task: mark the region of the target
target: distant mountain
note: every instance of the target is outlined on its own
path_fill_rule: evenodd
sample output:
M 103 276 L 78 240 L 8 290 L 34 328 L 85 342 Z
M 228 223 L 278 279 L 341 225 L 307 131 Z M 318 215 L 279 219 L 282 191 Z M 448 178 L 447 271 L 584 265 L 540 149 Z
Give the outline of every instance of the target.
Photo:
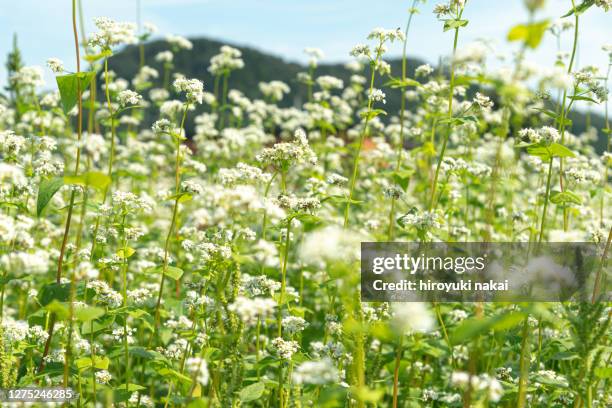
M 241 50 L 245 68 L 232 72 L 229 83 L 231 88 L 239 90 L 251 99 L 262 98 L 257 83 L 264 81 L 279 80 L 288 84 L 292 92 L 279 104 L 284 107 L 294 106 L 299 107 L 307 98 L 306 86 L 296 81 L 297 72 L 307 71 L 307 67 L 296 63 L 286 61 L 281 58 L 252 48 L 231 45 Z M 187 76 L 203 80 L 207 91 L 213 91 L 213 78 L 207 70 L 211 57 L 217 54 L 224 43 L 204 38 L 191 39 L 193 46 L 192 50 L 178 52 L 174 57 L 174 72 L 180 72 Z M 139 70 L 139 51 L 137 46 L 128 46 L 109 60 L 109 65 L 121 78 L 132 78 Z M 573 121 L 573 132 L 579 134 L 585 129 L 588 121 L 598 129 L 604 128 L 604 118 L 597 114 L 591 114 L 590 118 L 580 111 L 574 111 L 571 117 Z M 170 49 L 167 42 L 159 40 L 150 42 L 145 45 L 145 53 L 146 63 L 162 72 L 162 65 L 154 60 L 156 53 Z M 330 64 L 320 63 L 315 75 L 331 75 L 348 82 L 352 73 L 342 64 Z M 387 93 L 385 110 L 391 115 L 399 111 L 400 103 L 400 91 L 390 89 Z M 414 58 L 408 58 L 407 65 L 408 76 L 414 77 L 414 69 L 425 62 Z M 401 60 L 392 58 L 389 62 L 394 76 L 401 76 Z M 605 150 L 606 136 L 600 132 L 599 141 L 596 146 L 599 151 Z M 154 119 L 147 114 L 147 122 Z M 155 86 L 161 86 L 161 77 Z M 377 86 L 383 86 L 379 79 Z

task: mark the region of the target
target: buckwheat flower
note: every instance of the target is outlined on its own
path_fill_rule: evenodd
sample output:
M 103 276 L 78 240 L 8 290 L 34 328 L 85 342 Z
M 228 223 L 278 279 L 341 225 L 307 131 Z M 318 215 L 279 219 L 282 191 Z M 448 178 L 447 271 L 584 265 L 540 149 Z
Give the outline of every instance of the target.
M 174 47 L 178 49 L 190 50 L 194 47 L 193 46 L 192 42 L 185 38 L 181 36 L 175 35 L 167 35 L 165 40 L 169 43 Z
M 233 47 L 225 45 L 220 48 L 220 53 L 212 57 L 210 61 L 210 66 L 207 70 L 213 75 L 220 75 L 234 70 L 244 68 L 244 63 L 241 57 L 242 55 L 241 51 Z
M 300 384 L 320 385 L 331 384 L 335 384 L 340 380 L 339 373 L 332 360 L 328 358 L 317 361 L 306 361 L 297 366 L 294 371 L 292 376 L 295 383 Z
M 4 342 L 9 345 L 25 340 L 28 334 L 29 328 L 28 324 L 23 321 L 17 321 L 10 319 L 5 319 L 2 323 L 1 329 L 1 333 L 3 337 Z
M 198 195 L 203 193 L 203 187 L 199 184 L 193 181 L 189 180 L 186 180 L 181 183 L 181 190 L 187 193 L 194 195 Z
M 404 32 L 398 28 L 394 29 L 374 28 L 370 33 L 367 38 L 370 39 L 377 39 L 381 42 L 389 41 L 393 42 L 396 40 L 403 41 L 405 38 Z
M 186 360 L 185 365 L 186 370 L 200 385 L 205 386 L 208 384 L 209 378 L 209 373 L 206 360 L 198 357 L 191 357 Z
M 271 99 L 272 101 L 277 102 L 282 100 L 284 95 L 289 93 L 290 89 L 288 85 L 281 81 L 275 80 L 267 83 L 265 82 L 260 82 L 258 86 L 263 95 Z
M 348 178 L 345 177 L 336 173 L 332 173 L 326 180 L 328 184 L 332 185 L 341 186 L 345 186 L 348 182 Z
M 324 76 L 319 76 L 316 80 L 317 84 L 324 90 L 339 89 L 343 88 L 344 84 L 342 80 L 338 78 L 328 75 L 322 75 Z
M 149 91 L 149 97 L 152 101 L 156 103 L 160 103 L 168 99 L 170 95 L 169 96 L 169 92 L 165 89 L 161 88 L 154 88 Z
M 128 291 L 128 298 L 133 304 L 137 306 L 141 306 L 145 304 L 148 300 L 152 298 L 152 294 L 150 290 L 146 288 L 140 288 Z
M 112 333 L 113 338 L 117 341 L 124 341 L 124 340 L 126 336 L 126 331 L 124 327 L 120 327 L 113 330 Z M 128 344 L 133 344 L 135 341 L 133 335 L 136 331 L 136 329 L 128 327 L 127 330 L 127 340 Z
M 35 88 L 43 86 L 45 83 L 43 79 L 43 71 L 40 67 L 36 66 L 27 66 L 21 68 L 9 78 L 12 84 L 30 87 Z
M 281 286 L 280 283 L 268 278 L 264 275 L 253 276 L 245 274 L 241 274 L 241 290 L 253 297 L 265 295 L 273 296 L 275 292 L 279 290 Z M 276 249 L 275 245 L 274 247 L 275 251 Z M 276 250 L 274 253 L 276 254 Z
M 122 22 L 115 22 L 114 20 L 104 17 L 94 19 L 94 23 L 99 31 L 93 34 L 89 39 L 89 45 L 92 47 L 98 47 L 104 49 L 110 49 L 115 46 L 123 44 L 135 44 L 137 40 L 135 33 L 136 25 L 132 23 Z
M 304 163 L 316 164 L 317 158 L 313 150 L 310 148 L 306 134 L 302 129 L 295 130 L 295 139 L 293 143 L 284 142 L 275 144 L 273 148 L 265 148 L 255 157 L 258 161 L 281 169 L 288 168 L 291 164 Z
M 340 227 L 331 225 L 316 230 L 307 234 L 300 247 L 299 253 L 300 259 L 304 262 L 308 264 L 324 262 L 332 262 L 341 260 L 347 262 L 352 262 L 360 258 L 360 245 L 361 241 L 367 241 L 367 237 L 353 231 L 348 231 Z
M 228 306 L 228 310 L 229 310 L 237 314 L 246 325 L 253 326 L 258 322 L 256 321 L 265 319 L 273 313 L 276 307 L 276 303 L 273 299 L 267 298 L 258 298 L 250 299 L 239 295 L 234 302 Z
M 57 58 L 49 58 L 47 61 L 47 66 L 55 73 L 61 73 L 65 71 L 63 61 Z
M 372 102 L 381 102 L 386 105 L 386 96 L 384 92 L 382 90 L 374 88 L 368 96 L 368 99 Z
M 419 66 L 415 69 L 415 76 L 418 77 L 424 77 L 429 75 L 435 70 L 428 64 L 424 64 Z
M 473 102 L 478 105 L 481 109 L 485 110 L 489 110 L 493 107 L 493 103 L 489 97 L 484 95 L 479 92 L 478 91 L 475 95 Z
M 595 0 L 595 5 L 599 7 L 604 9 L 605 12 L 608 12 L 611 8 L 612 10 L 612 0 Z
M 152 131 L 157 135 L 170 134 L 176 130 L 171 122 L 167 119 L 161 119 L 153 123 L 152 127 Z
M 11 130 L 7 130 L 5 131 L 0 131 L 0 150 L 4 153 L 9 156 L 17 156 L 26 145 L 26 139 L 22 136 L 17 135 Z
M 541 138 L 542 139 L 540 140 L 546 144 L 550 144 L 558 142 L 561 138 L 559 133 L 557 129 L 549 126 L 543 126 L 545 127 L 540 128 L 538 132 Z
M 383 193 L 385 197 L 394 199 L 398 199 L 403 195 L 403 191 L 400 187 L 393 185 L 384 188 Z
M 368 46 L 364 44 L 358 44 L 354 46 L 350 52 L 350 55 L 356 58 L 360 58 L 365 57 L 370 58 L 371 54 L 371 50 L 370 50 L 369 46 Z
M 431 312 L 424 303 L 418 302 L 409 302 L 407 303 L 394 303 L 392 306 L 393 317 L 392 315 L 392 325 L 397 332 L 401 334 L 414 333 L 414 332 L 425 333 L 430 332 L 434 326 L 434 319 Z
M 438 4 L 434 6 L 433 13 L 435 14 L 438 19 L 449 16 L 451 13 L 451 9 L 449 4 L 443 3 L 442 4 Z
M 290 335 L 292 335 L 296 333 L 304 330 L 308 325 L 308 324 L 303 318 L 295 316 L 287 316 L 282 319 L 282 326 L 284 331 Z
M 203 100 L 203 84 L 200 80 L 196 79 L 177 78 L 174 82 L 174 87 L 177 92 L 184 92 L 189 103 L 193 103 L 202 104 Z
M 174 55 L 171 51 L 167 50 L 165 51 L 159 52 L 155 57 L 155 61 L 165 63 L 171 63 L 173 60 Z
M 299 349 L 299 344 L 295 341 L 287 341 L 279 337 L 277 337 L 272 341 L 272 345 L 275 350 L 279 356 L 283 359 L 291 359 L 292 355 Z
M 324 58 L 324 54 L 322 50 L 318 48 L 308 47 L 304 49 L 304 53 L 310 57 L 309 62 L 309 66 L 314 67 L 316 68 L 318 61 Z
M 105 370 L 95 371 L 95 381 L 100 384 L 107 384 L 111 381 L 112 377 L 112 376 L 109 371 Z
M 136 105 L 142 100 L 142 96 L 135 92 L 130 90 L 122 90 L 117 96 L 117 101 L 121 108 L 131 105 Z

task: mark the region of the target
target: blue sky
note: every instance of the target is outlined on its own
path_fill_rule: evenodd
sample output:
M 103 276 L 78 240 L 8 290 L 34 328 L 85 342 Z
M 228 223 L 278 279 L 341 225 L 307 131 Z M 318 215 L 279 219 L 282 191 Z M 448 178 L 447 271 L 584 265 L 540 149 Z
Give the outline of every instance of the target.
M 334 62 L 348 60 L 348 52 L 354 44 L 364 41 L 369 30 L 375 27 L 393 28 L 405 25 L 411 0 L 140 0 L 142 4 L 142 20 L 151 22 L 159 27 L 161 34 L 170 33 L 188 36 L 206 36 L 238 44 L 251 46 L 294 61 L 304 61 L 303 48 L 310 46 L 321 48 L 325 52 L 327 61 Z M 71 0 L 20 0 L 0 8 L 0 58 L 4 58 L 11 45 L 12 32 L 17 32 L 24 57 L 28 65 L 43 65 L 48 57 L 54 56 L 63 59 L 68 67 L 74 66 L 70 20 Z M 480 38 L 488 38 L 498 42 L 498 50 L 507 53 L 516 47 L 504 42 L 509 27 L 526 19 L 526 13 L 521 0 L 469 0 L 464 17 L 470 20 L 469 26 L 460 35 L 460 46 Z M 440 55 L 448 55 L 451 45 L 451 32 L 443 33 L 441 25 L 431 11 L 435 3 L 430 1 L 424 5 L 420 4 L 421 13 L 415 17 L 410 35 L 409 54 L 436 63 Z M 605 13 L 600 9 L 593 9 L 581 16 L 581 41 L 579 45 L 579 65 L 592 64 L 604 68 L 608 60 L 600 48 L 604 43 L 612 41 L 611 13 Z M 105 16 L 124 21 L 136 21 L 137 0 L 82 0 L 88 30 L 92 29 L 92 17 Z M 553 37 L 548 35 L 539 49 L 527 57 L 540 64 L 549 66 L 555 61 L 556 47 Z M 540 18 L 557 18 L 571 7 L 571 0 L 548 0 L 545 10 L 539 13 Z M 6 84 L 6 73 L 3 62 L 0 71 L 0 85 Z M 562 44 L 564 49 L 569 50 L 571 38 L 567 33 Z M 391 46 L 390 54 L 400 54 L 400 45 Z M 53 79 L 47 71 L 48 81 Z

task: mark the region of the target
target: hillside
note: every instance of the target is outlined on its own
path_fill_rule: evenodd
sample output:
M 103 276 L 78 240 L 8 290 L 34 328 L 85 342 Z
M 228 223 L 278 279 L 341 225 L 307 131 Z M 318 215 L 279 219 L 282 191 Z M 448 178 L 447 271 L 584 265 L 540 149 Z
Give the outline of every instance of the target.
M 304 65 L 286 61 L 281 58 L 249 47 L 234 46 L 242 51 L 245 68 L 233 72 L 230 81 L 230 87 L 239 90 L 251 99 L 262 98 L 257 83 L 264 81 L 279 80 L 288 84 L 292 91 L 279 105 L 284 107 L 299 106 L 307 99 L 305 86 L 296 81 L 297 72 L 308 70 Z M 207 70 L 211 57 L 218 53 L 220 47 L 226 43 L 203 38 L 191 39 L 194 49 L 177 53 L 174 58 L 174 71 L 183 73 L 188 77 L 198 78 L 204 81 L 206 89 L 211 91 L 213 79 Z M 108 65 L 122 78 L 132 78 L 138 70 L 139 56 L 138 46 L 129 46 L 111 58 Z M 597 114 L 591 114 L 589 119 L 583 112 L 574 110 L 570 118 L 574 121 L 573 132 L 579 134 L 584 130 L 588 121 L 598 129 L 604 128 L 604 118 Z M 163 40 L 148 42 L 145 47 L 146 63 L 162 72 L 162 64 L 154 61 L 155 54 L 168 49 L 168 44 Z M 348 82 L 351 74 L 342 64 L 329 64 L 321 63 L 317 69 L 317 75 L 332 75 Z M 387 91 L 387 103 L 384 109 L 391 114 L 399 111 L 400 95 L 398 91 Z M 408 58 L 408 76 L 413 76 L 414 69 L 425 62 L 414 58 Z M 401 59 L 388 59 L 394 75 L 399 77 L 401 70 Z M 596 148 L 600 151 L 605 150 L 605 136 L 601 131 Z

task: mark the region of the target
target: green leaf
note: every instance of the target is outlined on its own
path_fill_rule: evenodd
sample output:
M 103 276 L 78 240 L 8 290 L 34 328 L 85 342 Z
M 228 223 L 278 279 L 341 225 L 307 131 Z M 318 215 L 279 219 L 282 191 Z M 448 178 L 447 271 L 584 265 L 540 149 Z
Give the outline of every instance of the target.
M 387 114 L 384 110 L 380 109 L 373 109 L 373 110 L 360 113 L 360 116 L 364 119 L 370 120 L 380 115 L 387 115 Z
M 595 375 L 599 378 L 603 379 L 607 379 L 612 378 L 612 367 L 599 367 L 594 370 Z
M 417 81 L 413 79 L 407 78 L 406 78 L 402 80 L 401 78 L 393 78 L 392 80 L 387 82 L 385 85 L 386 86 L 397 89 L 398 88 L 404 88 L 412 86 L 416 87 L 420 87 L 422 85 Z
M 567 190 L 562 192 L 558 191 L 553 191 L 550 195 L 550 201 L 555 204 L 564 207 L 566 207 L 572 204 L 578 205 L 582 205 L 582 198 L 577 194 L 571 191 Z
M 117 388 L 117 390 L 121 390 L 123 391 L 127 390 L 129 392 L 134 392 L 138 391 L 143 390 L 146 388 L 142 386 L 137 384 L 132 383 L 126 384 L 125 383 L 120 385 Z
M 157 272 L 162 272 L 167 276 L 175 280 L 179 280 L 182 276 L 184 272 L 181 268 L 176 267 L 172 266 L 167 266 L 165 271 L 164 273 L 163 267 L 156 268 Z
M 117 256 L 121 258 L 129 258 L 135 253 L 135 249 L 131 248 L 132 247 L 127 247 L 124 253 L 124 249 L 119 249 L 117 252 Z
M 446 19 L 448 20 L 444 20 L 444 32 L 448 31 L 452 29 L 458 29 L 458 28 L 466 26 L 468 24 L 468 20 L 456 19 Z
M 485 318 L 478 318 L 464 320 L 454 331 L 451 336 L 451 344 L 458 344 L 482 334 L 486 333 L 491 330 L 497 331 L 501 331 L 509 329 L 519 324 L 525 317 L 524 313 L 517 312 L 513 313 L 503 313 L 499 315 Z
M 521 41 L 529 47 L 533 49 L 538 47 L 549 25 L 549 20 L 544 20 L 544 21 L 527 24 L 519 24 L 513 27 L 508 33 L 507 37 L 508 41 Z
M 85 369 L 93 367 L 102 370 L 107 370 L 109 366 L 110 361 L 108 357 L 102 356 L 94 356 L 93 360 L 89 357 L 85 357 L 77 359 L 74 363 L 79 370 Z
M 61 99 L 63 110 L 67 114 L 72 110 L 77 103 L 79 96 L 78 92 L 80 87 L 81 94 L 84 91 L 94 77 L 96 72 L 82 72 L 82 73 L 57 76 L 56 79 Z
M 584 96 L 580 95 L 574 95 L 569 98 L 575 101 L 585 101 L 590 102 L 594 104 L 599 104 L 599 102 L 589 97 Z
M 265 384 L 262 382 L 256 382 L 258 383 L 251 384 L 247 386 L 240 390 L 239 395 L 241 402 L 247 402 L 254 401 L 260 398 L 265 390 Z
M 80 321 L 85 322 L 93 320 L 98 318 L 104 315 L 105 311 L 103 308 L 90 306 L 86 306 L 82 307 L 76 307 L 74 311 L 75 317 Z
M 562 18 L 570 16 L 574 14 L 574 13 L 578 15 L 579 15 L 583 13 L 589 8 L 595 4 L 595 0 L 586 0 L 582 2 L 582 3 L 568 11 L 565 15 L 562 16 Z
M 93 171 L 77 176 L 64 176 L 64 184 L 72 184 L 84 186 L 89 186 L 97 189 L 102 190 L 108 186 L 111 182 L 111 178 L 107 175 L 101 172 Z
M 411 170 L 399 170 L 401 171 L 396 171 L 392 173 L 392 177 L 395 183 L 401 187 L 405 192 L 407 188 L 410 180 L 415 171 Z
M 161 375 L 165 377 L 169 377 L 174 378 L 186 384 L 191 384 L 191 378 L 175 370 L 167 368 L 162 368 L 157 372 Z
M 558 143 L 552 143 L 548 148 L 553 156 L 556 157 L 575 157 L 575 154 L 568 148 Z
M 55 300 L 59 302 L 68 302 L 70 295 L 70 283 L 58 283 L 54 282 L 43 286 L 38 296 L 39 301 L 42 306 L 46 306 Z
M 59 320 L 64 320 L 69 318 L 70 314 L 67 302 L 61 302 L 54 300 L 44 307 L 47 312 L 55 314 L 56 318 Z
M 37 203 L 37 216 L 40 216 L 42 212 L 54 195 L 64 184 L 63 178 L 53 178 L 53 179 L 41 181 L 38 192 Z

